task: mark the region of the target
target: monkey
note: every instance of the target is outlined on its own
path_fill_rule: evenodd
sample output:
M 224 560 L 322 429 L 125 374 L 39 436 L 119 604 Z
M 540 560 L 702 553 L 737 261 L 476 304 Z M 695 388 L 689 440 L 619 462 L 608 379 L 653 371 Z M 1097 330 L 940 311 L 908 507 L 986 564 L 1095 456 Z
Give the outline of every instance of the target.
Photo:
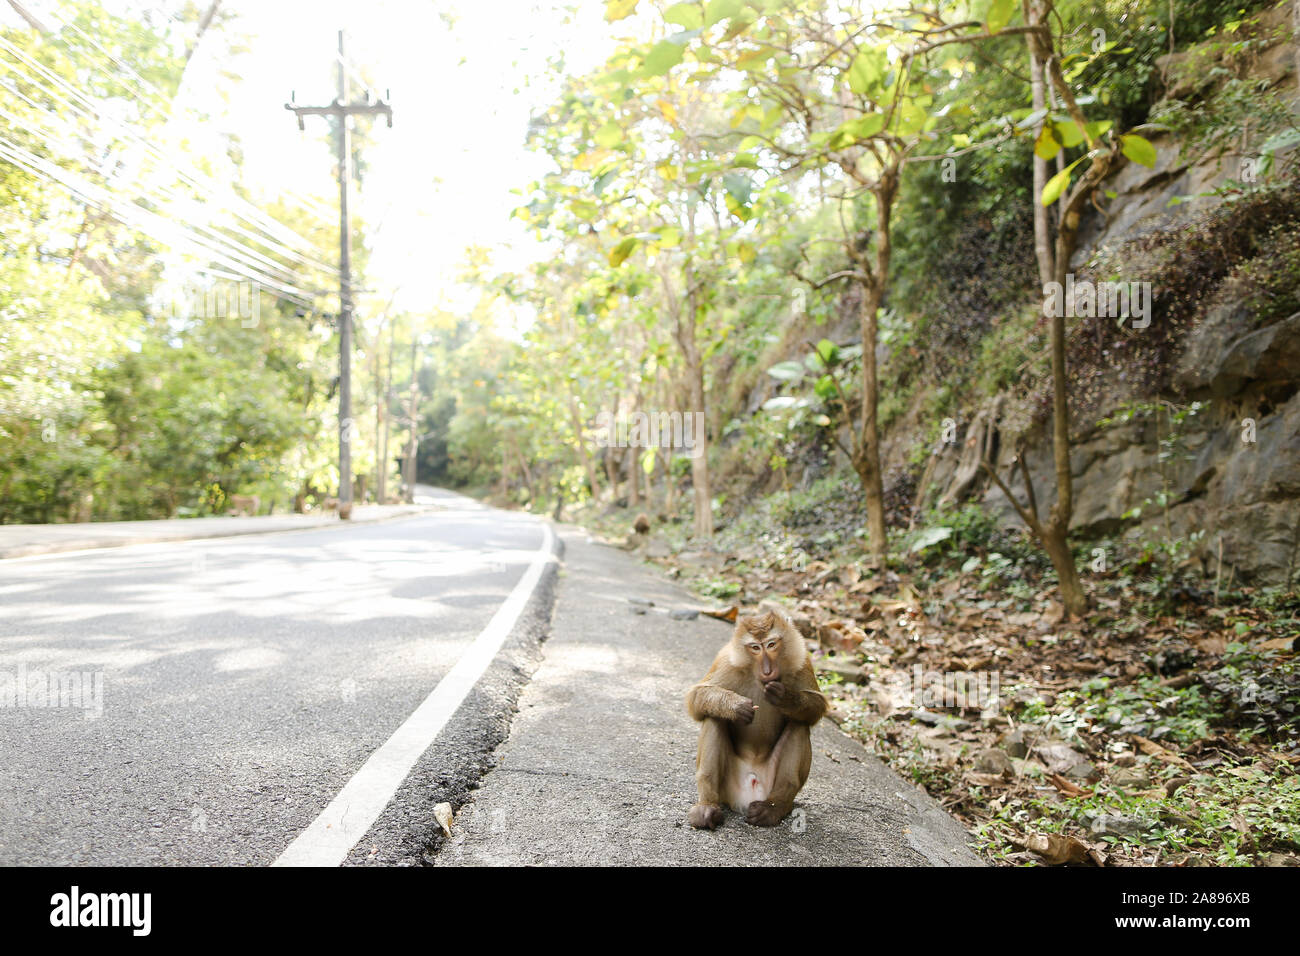
M 692 687 L 685 698 L 689 715 L 701 723 L 696 764 L 698 800 L 687 816 L 691 827 L 713 830 L 724 822 L 726 806 L 744 815 L 747 822 L 757 826 L 776 826 L 792 811 L 795 797 L 808 779 L 812 756 L 810 729 L 827 711 L 827 702 L 819 689 L 803 637 L 785 615 L 775 610 L 738 617 L 731 640 L 719 651 L 704 679 Z
M 249 515 L 257 515 L 260 509 L 260 497 L 256 495 L 240 495 L 236 494 L 229 497 L 231 508 L 229 513 L 234 516 Z
M 633 528 L 635 533 L 639 535 L 645 535 L 651 530 L 650 518 L 646 514 L 642 513 L 635 518 Z

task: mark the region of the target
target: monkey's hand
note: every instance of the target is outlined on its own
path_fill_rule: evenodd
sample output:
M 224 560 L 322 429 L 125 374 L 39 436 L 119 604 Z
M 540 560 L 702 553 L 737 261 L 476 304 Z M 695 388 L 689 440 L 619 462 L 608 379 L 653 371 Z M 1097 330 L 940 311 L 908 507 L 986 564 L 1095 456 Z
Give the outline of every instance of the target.
M 740 724 L 747 725 L 752 723 L 755 715 L 755 704 L 750 699 L 737 695 L 737 701 L 733 713 L 732 719 Z
M 766 700 L 770 703 L 778 707 L 789 702 L 792 695 L 779 680 L 769 682 L 764 685 L 764 695 Z

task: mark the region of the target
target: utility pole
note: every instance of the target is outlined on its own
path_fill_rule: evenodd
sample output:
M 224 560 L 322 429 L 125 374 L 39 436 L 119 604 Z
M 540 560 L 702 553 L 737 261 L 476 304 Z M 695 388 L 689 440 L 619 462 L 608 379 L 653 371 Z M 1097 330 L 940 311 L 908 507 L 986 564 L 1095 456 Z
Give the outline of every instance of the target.
M 376 405 L 376 431 L 379 437 L 379 456 L 376 471 L 376 496 L 379 504 L 387 504 L 388 441 L 389 433 L 389 416 L 388 407 L 393 357 L 393 331 L 386 315 L 384 316 L 389 338 L 387 367 L 382 373 L 376 372 L 376 384 L 379 395 Z M 382 365 L 383 361 L 382 348 L 382 337 L 384 326 L 380 327 L 380 340 L 377 344 L 376 352 L 377 362 Z
M 414 486 L 417 475 L 416 468 L 416 456 L 419 438 L 417 429 L 418 383 L 416 362 L 418 339 L 413 333 L 411 344 L 411 353 L 410 360 L 411 378 L 408 405 L 408 417 L 410 424 L 410 434 L 407 447 L 407 456 L 404 462 L 404 481 L 406 485 L 406 503 L 414 503 Z
M 340 363 L 339 414 L 339 518 L 345 520 L 351 517 L 353 499 L 350 444 L 353 427 L 351 415 L 351 365 L 353 313 L 351 277 L 351 236 L 348 198 L 352 174 L 349 117 L 356 115 L 384 115 L 390 128 L 392 124 L 392 110 L 386 101 L 368 99 L 358 102 L 348 102 L 349 91 L 344 56 L 344 31 L 338 32 L 338 97 L 329 106 L 299 107 L 292 101 L 284 106 L 297 116 L 299 129 L 305 129 L 304 117 L 310 115 L 331 116 L 336 118 L 338 128 L 337 149 L 340 201 L 340 301 L 339 324 Z

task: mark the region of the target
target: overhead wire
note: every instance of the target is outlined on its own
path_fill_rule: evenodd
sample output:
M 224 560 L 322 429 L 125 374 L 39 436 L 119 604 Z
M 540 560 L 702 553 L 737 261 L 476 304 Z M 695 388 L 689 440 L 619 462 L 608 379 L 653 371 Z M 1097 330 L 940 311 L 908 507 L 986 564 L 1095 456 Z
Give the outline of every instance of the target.
M 301 281 L 297 273 L 249 246 L 223 235 L 208 227 L 197 223 L 193 226 L 213 234 L 213 239 L 223 246 L 264 265 L 285 278 Z M 101 113 L 88 114 L 85 110 L 34 79 L 31 75 L 8 61 L 0 60 L 0 65 L 19 76 L 73 113 L 100 121 L 105 119 Z M 191 197 L 178 193 L 174 188 L 162 183 L 150 187 L 140 184 L 139 189 L 144 198 L 191 202 L 195 201 Z M 104 174 L 104 163 L 83 155 L 64 138 L 61 142 L 67 158 Z M 109 116 L 108 122 L 123 130 L 148 152 L 166 165 L 167 159 L 157 149 Z M 68 126 L 65 118 L 37 103 L 17 90 L 11 90 L 14 95 L 24 100 L 44 115 L 53 119 L 61 126 Z M 21 128 L 31 122 L 4 110 L 4 114 Z M 249 236 L 260 245 L 275 245 L 258 236 Z M 85 97 L 66 83 L 62 85 L 85 102 Z M 47 136 L 56 135 L 46 128 L 37 126 L 37 132 Z M 283 255 L 295 256 L 292 251 L 280 246 Z M 1 36 L 0 47 L 13 47 Z M 51 75 L 38 64 L 33 64 L 45 74 Z M 91 129 L 91 139 L 98 130 Z M 251 235 L 244 229 L 242 234 Z

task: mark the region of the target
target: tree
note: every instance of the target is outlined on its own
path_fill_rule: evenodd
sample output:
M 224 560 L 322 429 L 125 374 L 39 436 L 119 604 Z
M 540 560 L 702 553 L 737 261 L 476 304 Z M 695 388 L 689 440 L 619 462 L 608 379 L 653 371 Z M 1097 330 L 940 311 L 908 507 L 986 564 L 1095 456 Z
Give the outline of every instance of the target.
M 1063 71 L 1061 49 L 1064 39 L 1064 22 L 1055 12 L 1053 0 L 1022 0 L 1034 84 L 1034 111 L 1042 111 L 1035 147 L 1035 187 L 1041 175 L 1039 163 L 1062 156 L 1064 149 L 1083 145 L 1087 151 L 1057 172 L 1039 191 L 1035 223 L 1036 250 L 1041 274 L 1049 271 L 1058 294 L 1065 286 L 1084 208 L 1102 182 L 1129 159 L 1153 167 L 1157 156 L 1150 143 L 1135 131 L 1113 136 L 1111 121 L 1088 122 Z M 1023 454 L 1015 456 L 1026 486 L 1027 501 L 1023 505 L 989 463 L 983 466 L 1043 546 L 1057 573 L 1062 601 L 1067 612 L 1078 615 L 1086 612 L 1087 603 L 1069 542 L 1069 526 L 1073 511 L 1073 483 L 1070 456 L 1070 419 L 1066 354 L 1065 304 L 1049 294 L 1046 282 L 1043 289 L 1050 326 L 1050 343 L 1053 390 L 1052 430 L 1056 499 L 1046 517 L 1041 516 Z M 1050 112 L 1044 104 L 1038 68 L 1066 107 L 1063 115 Z M 1055 244 L 1049 256 L 1045 251 L 1048 228 L 1045 208 L 1059 203 Z M 1087 163 L 1078 181 L 1071 186 L 1072 170 Z

